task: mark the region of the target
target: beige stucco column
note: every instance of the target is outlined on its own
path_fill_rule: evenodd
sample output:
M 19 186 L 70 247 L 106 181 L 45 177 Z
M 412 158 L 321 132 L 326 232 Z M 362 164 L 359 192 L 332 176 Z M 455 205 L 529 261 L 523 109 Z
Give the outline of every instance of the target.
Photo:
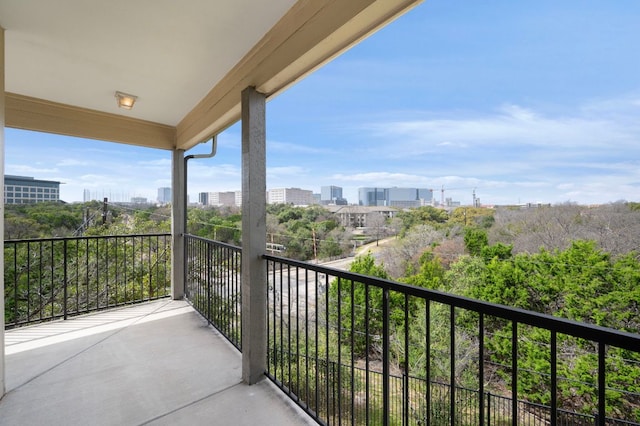
M 262 379 L 266 370 L 266 312 L 267 288 L 265 262 L 262 257 L 266 249 L 266 117 L 265 113 L 266 101 L 265 95 L 257 92 L 252 86 L 242 91 L 242 301 L 242 376 L 245 383 L 254 384 Z
M 185 253 L 184 234 L 186 231 L 186 202 L 187 198 L 186 189 L 186 169 L 184 157 L 185 150 L 177 149 L 172 151 L 172 240 L 171 263 L 171 296 L 174 300 L 183 299 L 185 290 L 184 284 L 185 272 Z
M 4 138 L 5 116 L 5 88 L 4 84 L 5 76 L 4 47 L 4 29 L 0 27 L 0 180 L 0 218 L 4 218 L 4 162 L 5 142 Z M 4 334 L 5 324 L 4 320 L 5 316 L 4 309 L 4 274 L 0 274 L 0 369 L 0 398 L 5 394 L 5 345 Z M 0 238 L 4 248 L 4 220 L 0 220 Z M 4 249 L 0 253 L 0 264 L 4 265 Z

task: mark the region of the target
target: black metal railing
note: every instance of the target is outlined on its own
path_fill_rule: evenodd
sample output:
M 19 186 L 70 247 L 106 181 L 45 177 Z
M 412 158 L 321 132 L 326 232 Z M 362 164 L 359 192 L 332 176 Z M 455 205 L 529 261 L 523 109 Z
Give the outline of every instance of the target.
M 185 235 L 185 295 L 197 311 L 202 315 L 217 329 L 237 348 L 241 351 L 241 248 L 191 235 Z
M 630 383 L 613 383 L 613 370 L 640 367 L 640 335 L 613 330 L 519 309 L 478 301 L 417 287 L 269 255 L 265 255 L 268 277 L 268 377 L 321 424 L 487 425 L 638 425 L 640 377 L 632 377 Z M 575 386 L 589 389 L 578 402 L 560 391 L 573 386 L 563 374 L 573 361 L 570 349 L 584 353 L 592 363 Z M 538 372 L 520 367 L 533 343 L 544 354 Z M 549 403 L 535 403 L 520 388 L 523 382 L 539 383 L 539 397 Z M 520 341 L 531 330 L 537 330 L 538 342 Z
M 100 236 L 27 240 L 9 240 L 4 242 L 5 318 L 6 328 L 72 316 L 133 303 L 142 302 L 169 296 L 171 283 L 170 262 L 171 234 L 148 234 L 141 235 Z

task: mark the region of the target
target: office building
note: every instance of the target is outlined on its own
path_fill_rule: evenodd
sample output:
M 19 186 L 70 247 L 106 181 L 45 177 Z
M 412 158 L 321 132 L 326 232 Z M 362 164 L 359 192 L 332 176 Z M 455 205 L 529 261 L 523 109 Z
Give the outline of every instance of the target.
M 39 180 L 31 177 L 4 175 L 4 204 L 23 204 L 41 202 L 56 202 L 60 201 L 59 196 L 59 190 L 60 182 L 55 181 Z
M 383 206 L 403 208 L 418 207 L 432 204 L 433 195 L 431 190 L 424 188 L 400 188 L 396 187 L 388 188 L 379 188 L 365 187 L 358 189 L 359 195 L 359 205 L 364 206 Z
M 268 191 L 268 203 L 273 204 L 309 205 L 314 204 L 313 192 L 310 190 L 305 190 L 298 188 L 276 188 Z
M 217 206 L 215 207 L 226 206 L 231 207 L 240 206 L 242 201 L 242 191 L 227 191 L 225 192 L 203 192 L 199 193 L 199 204 L 206 206 Z
M 157 202 L 160 204 L 167 204 L 171 203 L 171 199 L 172 195 L 170 187 L 163 187 L 158 189 Z
M 321 186 L 321 192 L 320 203 L 324 205 L 347 205 L 347 200 L 343 198 L 343 191 L 342 187 L 335 186 Z

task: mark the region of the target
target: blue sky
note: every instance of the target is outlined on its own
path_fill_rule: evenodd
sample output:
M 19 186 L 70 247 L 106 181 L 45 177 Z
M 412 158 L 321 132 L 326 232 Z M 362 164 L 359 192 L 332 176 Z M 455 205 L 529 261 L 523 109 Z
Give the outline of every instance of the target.
M 640 200 L 640 2 L 636 0 L 564 0 L 560 1 L 500 0 L 429 0 L 276 98 L 267 105 L 267 188 L 298 187 L 319 192 L 322 185 L 341 185 L 348 200 L 356 203 L 358 186 L 433 188 L 438 200 L 443 187 L 446 196 L 470 205 L 473 188 L 483 204 L 544 203 L 576 202 L 584 204 Z M 6 173 L 63 181 L 60 197 L 66 201 L 82 201 L 83 189 L 116 200 L 140 195 L 155 200 L 158 187 L 170 186 L 170 152 L 6 129 Z M 189 162 L 189 195 L 195 201 L 198 192 L 240 190 L 240 127 L 236 124 L 220 135 L 218 154 L 214 158 Z M 189 153 L 205 153 L 209 148 L 201 145 Z

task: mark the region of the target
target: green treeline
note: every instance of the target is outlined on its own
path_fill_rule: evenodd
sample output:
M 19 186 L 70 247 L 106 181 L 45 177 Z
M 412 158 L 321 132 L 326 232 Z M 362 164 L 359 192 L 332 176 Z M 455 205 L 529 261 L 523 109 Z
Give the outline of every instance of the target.
M 171 232 L 171 211 L 169 206 L 129 206 L 117 204 L 102 205 L 99 201 L 80 204 L 42 203 L 35 204 L 7 205 L 5 212 L 5 240 L 95 235 L 115 235 Z M 353 251 L 353 230 L 345 229 L 332 214 L 321 206 L 301 207 L 281 204 L 267 206 L 267 241 L 285 247 L 281 255 L 298 260 L 325 259 L 342 257 Z M 187 211 L 187 231 L 191 234 L 240 246 L 242 238 L 242 222 L 240 209 L 235 208 L 189 207 Z

